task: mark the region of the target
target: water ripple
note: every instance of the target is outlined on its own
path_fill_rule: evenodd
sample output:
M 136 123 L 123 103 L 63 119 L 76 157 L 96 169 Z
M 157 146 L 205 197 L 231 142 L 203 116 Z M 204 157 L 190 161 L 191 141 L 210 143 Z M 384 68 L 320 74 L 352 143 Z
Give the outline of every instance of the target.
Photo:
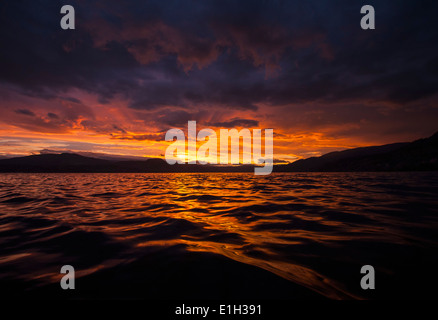
M 219 294 L 233 298 L 229 286 L 246 297 L 289 297 L 367 298 L 383 297 L 387 294 L 400 295 L 397 279 L 407 270 L 415 270 L 425 275 L 436 266 L 437 247 L 438 175 L 434 173 L 344 173 L 340 174 L 314 173 L 295 173 L 257 177 L 251 174 L 0 174 L 0 283 L 26 288 L 26 292 L 44 292 L 59 282 L 59 265 L 72 264 L 77 268 L 79 278 L 90 287 L 99 286 L 99 291 L 88 290 L 82 297 L 102 297 L 101 293 L 118 295 L 114 288 L 137 288 L 141 285 L 152 285 L 168 277 L 181 284 L 186 280 L 173 278 L 176 271 L 195 281 L 183 296 L 204 297 L 205 293 L 196 294 L 195 290 L 208 278 L 212 286 L 210 295 Z M 392 285 L 383 286 L 378 296 L 368 296 L 358 286 L 358 269 L 365 264 L 373 264 L 379 273 L 381 281 Z M 163 280 L 163 296 L 177 296 L 177 288 Z M 174 263 L 184 267 L 180 272 L 167 266 Z M 101 290 L 109 278 L 113 287 Z M 416 287 L 414 282 L 405 282 L 405 286 Z M 223 278 L 223 270 L 228 270 L 228 278 Z M 233 286 L 233 280 L 246 288 Z M 132 296 L 124 290 L 126 298 Z M 156 278 L 150 276 L 157 271 Z

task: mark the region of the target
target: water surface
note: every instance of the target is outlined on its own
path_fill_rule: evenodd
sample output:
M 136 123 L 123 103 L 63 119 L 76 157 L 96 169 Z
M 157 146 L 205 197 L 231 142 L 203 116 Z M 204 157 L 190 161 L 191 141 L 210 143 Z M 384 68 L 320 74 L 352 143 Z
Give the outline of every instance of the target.
M 11 297 L 42 298 L 46 297 L 65 298 L 329 298 L 339 299 L 436 297 L 437 243 L 438 173 L 277 173 L 262 177 L 248 173 L 204 173 L 200 174 L 0 174 L 0 285 L 3 293 Z M 76 290 L 68 293 L 60 290 L 60 267 L 66 263 L 76 268 Z M 360 288 L 360 267 L 368 263 L 376 268 L 376 291 L 365 291 Z

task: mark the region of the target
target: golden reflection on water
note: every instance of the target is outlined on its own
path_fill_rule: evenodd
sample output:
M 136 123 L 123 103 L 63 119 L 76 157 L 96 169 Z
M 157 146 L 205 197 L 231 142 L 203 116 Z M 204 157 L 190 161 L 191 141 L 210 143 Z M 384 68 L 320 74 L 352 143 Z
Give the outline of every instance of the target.
M 324 262 L 325 250 L 336 253 L 330 258 L 336 261 L 349 258 L 338 254 L 338 248 L 348 245 L 350 241 L 378 240 L 404 243 L 407 238 L 403 234 L 405 227 L 425 227 L 412 221 L 407 222 L 396 215 L 382 215 L 381 210 L 398 213 L 402 210 L 396 206 L 400 198 L 400 194 L 391 194 L 376 187 L 374 178 L 366 175 L 294 174 L 273 174 L 269 176 L 255 176 L 251 174 L 218 174 L 66 174 L 4 175 L 0 177 L 2 187 L 0 195 L 6 204 L 2 203 L 4 217 L 24 214 L 28 217 L 50 219 L 87 232 L 102 232 L 120 241 L 128 241 L 138 248 L 162 246 L 184 245 L 188 251 L 215 253 L 240 262 L 261 268 L 331 298 L 360 298 L 347 290 L 344 284 L 313 261 Z M 94 265 L 78 274 L 83 276 L 118 264 L 122 261 L 115 257 L 102 264 Z M 0 258 L 0 264 L 7 259 L 20 259 L 27 254 L 18 254 Z M 379 177 L 384 183 L 391 184 L 399 178 L 391 178 Z M 409 194 L 404 194 L 404 202 L 409 200 Z M 422 200 L 427 202 L 428 198 L 424 196 Z
M 194 176 L 184 175 L 170 180 L 168 186 L 169 197 L 167 202 L 180 206 L 182 197 L 193 195 L 198 195 L 195 199 L 183 200 L 184 208 L 169 212 L 169 217 L 185 220 L 200 225 L 206 230 L 220 231 L 239 235 L 243 240 L 236 244 L 225 242 L 203 241 L 189 235 L 182 234 L 180 239 L 170 241 L 150 241 L 138 243 L 138 246 L 147 246 L 185 244 L 189 251 L 206 252 L 211 252 L 223 255 L 236 261 L 256 266 L 274 273 L 284 278 L 312 289 L 331 298 L 337 298 L 354 297 L 341 289 L 337 288 L 335 282 L 324 277 L 311 269 L 292 263 L 285 262 L 272 251 L 264 246 L 270 243 L 286 245 L 294 245 L 300 242 L 295 240 L 288 241 L 283 238 L 292 235 L 296 238 L 314 238 L 319 236 L 310 231 L 296 229 L 291 231 L 286 227 L 280 230 L 270 231 L 255 231 L 253 227 L 264 222 L 275 223 L 282 223 L 286 221 L 279 219 L 263 219 L 264 215 L 271 216 L 277 213 L 267 214 L 259 213 L 259 219 L 252 221 L 242 221 L 235 217 L 223 214 L 223 212 L 237 210 L 243 203 L 247 206 L 262 206 L 266 204 L 264 197 L 255 196 L 258 192 L 253 192 L 252 187 L 258 185 L 260 181 L 246 177 L 252 184 L 243 188 L 242 183 L 235 181 L 224 183 L 222 174 L 217 174 L 204 179 L 204 174 L 200 178 L 190 179 Z M 257 248 L 267 256 L 272 258 L 268 260 L 255 258 L 248 255 L 245 248 L 248 243 Z M 206 201 L 199 200 L 203 196 L 226 197 L 226 210 L 224 210 L 224 199 L 213 199 Z M 321 236 L 329 240 L 348 240 L 333 235 L 329 236 Z M 323 217 L 307 217 L 305 219 L 323 221 Z M 308 196 L 317 195 L 315 190 L 307 192 Z M 340 223 L 327 221 L 327 225 L 336 225 Z M 290 190 L 287 195 L 295 195 L 294 190 Z M 330 283 L 331 288 L 327 289 L 327 283 Z M 317 204 L 323 201 L 313 200 Z M 159 210 L 159 215 L 164 214 Z

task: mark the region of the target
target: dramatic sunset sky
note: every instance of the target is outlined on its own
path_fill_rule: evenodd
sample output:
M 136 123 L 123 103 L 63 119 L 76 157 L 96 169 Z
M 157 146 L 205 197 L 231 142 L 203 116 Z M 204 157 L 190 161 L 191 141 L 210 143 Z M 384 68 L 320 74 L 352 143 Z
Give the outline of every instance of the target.
M 353 1 L 349 0 L 313 1 L 244 1 L 240 0 L 156 1 L 24 1 L 2 0 L 0 4 L 0 156 L 6 156 L 58 151 L 86 152 L 136 156 L 159 156 L 165 153 L 164 133 L 171 128 L 186 128 L 188 120 L 197 120 L 199 128 L 274 128 L 274 158 L 289 160 L 355 147 L 413 140 L 432 135 L 438 128 L 438 8 L 437 1 Z M 376 29 L 364 31 L 360 27 L 360 7 L 366 4 L 374 5 L 376 12 Z M 73 5 L 76 10 L 76 30 L 62 30 L 60 8 L 65 4 Z

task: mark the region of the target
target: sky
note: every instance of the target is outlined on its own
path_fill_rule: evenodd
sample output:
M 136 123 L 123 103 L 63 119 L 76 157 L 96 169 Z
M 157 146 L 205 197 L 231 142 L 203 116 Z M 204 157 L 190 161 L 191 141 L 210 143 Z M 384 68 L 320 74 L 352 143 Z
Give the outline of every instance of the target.
M 354 0 L 304 1 L 250 0 L 106 1 L 2 0 L 0 7 L 0 157 L 55 152 L 70 152 L 147 157 L 163 156 L 168 145 L 164 140 L 165 133 L 172 128 L 186 129 L 188 120 L 197 120 L 198 129 L 207 128 L 274 128 L 274 159 L 289 161 L 349 148 L 414 140 L 429 136 L 438 131 L 438 7 L 437 1 L 403 0 L 358 1 Z M 361 10 L 363 4 L 373 5 L 376 13 L 376 30 L 361 30 Z M 61 8 L 65 3 L 75 7 L 75 30 L 63 30 L 60 26 Z

